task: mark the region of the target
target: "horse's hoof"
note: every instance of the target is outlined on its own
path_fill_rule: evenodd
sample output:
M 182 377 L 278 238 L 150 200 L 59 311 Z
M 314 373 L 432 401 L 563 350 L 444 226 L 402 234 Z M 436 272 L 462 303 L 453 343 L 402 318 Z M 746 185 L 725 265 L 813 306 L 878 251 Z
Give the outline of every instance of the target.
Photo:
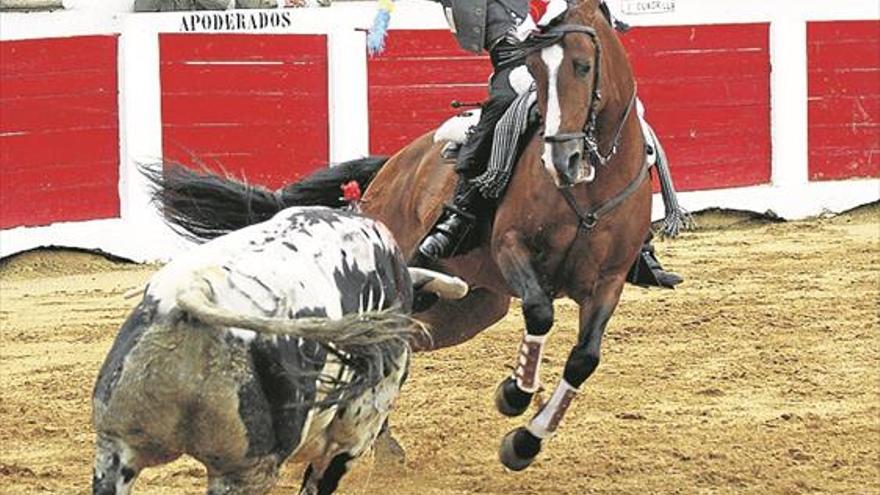
M 533 435 L 523 426 L 509 432 L 502 440 L 499 452 L 499 458 L 502 464 L 509 469 L 515 471 L 521 471 L 527 468 L 534 460 L 540 451 L 541 447 L 541 440 Z
M 533 395 L 522 391 L 517 387 L 514 377 L 506 377 L 499 385 L 496 390 L 495 397 L 495 402 L 497 410 L 502 414 L 509 417 L 516 417 L 522 415 L 528 408 L 531 402 Z
M 393 437 L 389 431 L 385 430 L 377 437 L 374 443 L 374 456 L 375 462 L 387 467 L 397 467 L 401 468 L 405 467 L 406 457 L 406 453 L 404 449 L 397 440 Z

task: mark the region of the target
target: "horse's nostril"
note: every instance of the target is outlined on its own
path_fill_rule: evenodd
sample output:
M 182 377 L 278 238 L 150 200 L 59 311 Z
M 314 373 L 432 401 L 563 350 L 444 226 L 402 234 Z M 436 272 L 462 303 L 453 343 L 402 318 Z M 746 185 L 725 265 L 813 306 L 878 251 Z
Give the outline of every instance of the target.
M 575 152 L 569 156 L 569 169 L 573 169 L 579 166 L 581 160 L 581 156 L 580 152 Z

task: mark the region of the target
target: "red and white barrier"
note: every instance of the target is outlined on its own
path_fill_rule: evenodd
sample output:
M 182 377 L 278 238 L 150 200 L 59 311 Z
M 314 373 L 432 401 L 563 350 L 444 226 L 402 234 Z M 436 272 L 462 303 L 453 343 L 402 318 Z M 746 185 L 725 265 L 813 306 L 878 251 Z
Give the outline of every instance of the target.
M 185 244 L 168 231 L 149 203 L 148 189 L 135 166 L 166 158 L 197 166 L 219 167 L 252 181 L 275 187 L 324 164 L 376 153 L 392 153 L 452 114 L 450 100 L 481 101 L 490 69 L 487 59 L 458 50 L 437 4 L 418 0 L 401 0 L 393 17 L 387 51 L 377 59 L 366 56 L 364 30 L 371 24 L 375 2 L 348 2 L 321 9 L 141 14 L 113 14 L 85 10 L 39 14 L 0 14 L 0 252 L 0 256 L 49 245 L 98 249 L 135 260 L 166 259 Z M 827 210 L 839 211 L 880 199 L 880 5 L 862 0 L 771 2 L 752 0 L 671 0 L 657 2 L 623 1 L 634 29 L 623 37 L 635 69 L 649 118 L 665 143 L 684 207 L 694 211 L 712 206 L 772 212 L 787 218 L 801 218 Z M 654 213 L 663 213 L 658 198 Z

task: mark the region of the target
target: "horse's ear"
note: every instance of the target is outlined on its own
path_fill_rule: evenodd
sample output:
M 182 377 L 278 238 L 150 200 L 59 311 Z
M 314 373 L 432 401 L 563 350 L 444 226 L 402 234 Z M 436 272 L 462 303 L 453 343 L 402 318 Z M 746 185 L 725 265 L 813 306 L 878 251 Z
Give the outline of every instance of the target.
M 599 3 L 603 0 L 569 0 L 569 4 L 573 7 L 580 8 L 587 12 L 591 12 L 599 8 Z
M 580 16 L 581 20 L 585 22 L 593 18 L 599 7 L 602 0 L 568 0 L 569 6 L 569 12 Z

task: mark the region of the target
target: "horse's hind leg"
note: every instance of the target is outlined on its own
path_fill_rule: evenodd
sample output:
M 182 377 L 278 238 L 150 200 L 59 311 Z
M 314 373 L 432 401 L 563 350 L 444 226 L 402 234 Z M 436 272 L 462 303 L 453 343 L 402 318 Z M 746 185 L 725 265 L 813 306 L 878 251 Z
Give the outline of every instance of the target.
M 502 236 L 500 248 L 497 255 L 498 264 L 506 280 L 518 296 L 522 299 L 526 330 L 521 343 L 513 376 L 506 378 L 499 386 L 496 392 L 496 406 L 502 414 L 513 417 L 523 414 L 540 386 L 539 369 L 545 341 L 554 321 L 554 313 L 552 299 L 542 287 L 531 261 L 530 254 L 516 234 L 511 232 Z
M 580 304 L 580 329 L 576 345 L 572 348 L 566 363 L 563 378 L 557 386 L 551 397 L 531 420 L 527 426 L 518 428 L 510 432 L 502 442 L 500 457 L 503 464 L 510 469 L 519 470 L 525 469 L 534 459 L 540 450 L 542 440 L 552 437 L 582 384 L 590 377 L 599 364 L 601 341 L 608 323 L 618 303 L 624 283 L 624 275 L 619 274 L 600 281 L 592 297 Z
M 430 329 L 431 338 L 430 342 L 418 342 L 413 346 L 416 352 L 440 349 L 457 345 L 470 339 L 505 316 L 509 308 L 510 297 L 496 293 L 484 288 L 475 288 L 465 298 L 458 300 L 440 300 L 427 311 L 417 315 L 419 319 L 427 324 Z

